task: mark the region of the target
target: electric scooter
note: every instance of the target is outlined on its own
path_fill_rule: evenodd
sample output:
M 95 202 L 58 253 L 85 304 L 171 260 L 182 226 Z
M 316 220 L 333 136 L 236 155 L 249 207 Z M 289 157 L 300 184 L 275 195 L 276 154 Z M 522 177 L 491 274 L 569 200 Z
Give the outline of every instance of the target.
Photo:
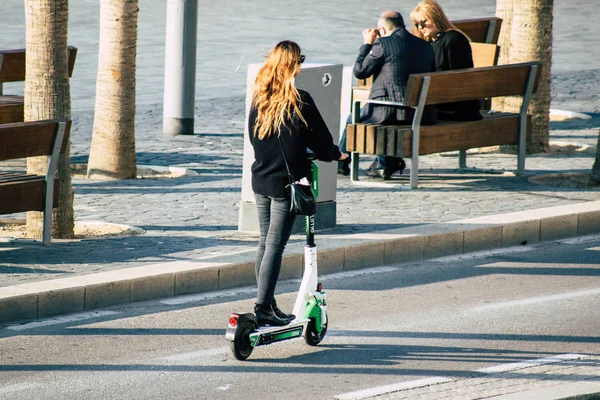
M 317 250 L 314 241 L 314 215 L 306 217 L 305 268 L 293 311 L 296 318 L 287 325 L 270 327 L 270 326 L 259 327 L 254 313 L 230 313 L 226 335 L 226 339 L 231 340 L 230 347 L 235 358 L 239 360 L 244 360 L 248 358 L 255 347 L 266 345 L 281 341 L 303 337 L 308 345 L 315 346 L 319 344 L 325 336 L 328 322 L 326 310 L 326 293 L 322 291 L 322 284 L 318 283 L 317 268 Z M 313 190 L 318 197 L 318 166 L 312 161 Z

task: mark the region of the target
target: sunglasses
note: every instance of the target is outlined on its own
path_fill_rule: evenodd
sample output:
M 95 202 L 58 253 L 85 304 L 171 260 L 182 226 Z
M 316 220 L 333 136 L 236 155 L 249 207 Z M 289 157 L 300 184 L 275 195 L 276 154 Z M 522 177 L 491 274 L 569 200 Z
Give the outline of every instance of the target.
M 306 58 L 306 56 L 304 55 L 300 55 L 300 59 L 299 60 L 301 64 L 304 63 L 304 62 Z
M 415 27 L 418 29 L 424 29 L 427 22 L 427 20 L 422 20 L 422 21 L 415 23 Z

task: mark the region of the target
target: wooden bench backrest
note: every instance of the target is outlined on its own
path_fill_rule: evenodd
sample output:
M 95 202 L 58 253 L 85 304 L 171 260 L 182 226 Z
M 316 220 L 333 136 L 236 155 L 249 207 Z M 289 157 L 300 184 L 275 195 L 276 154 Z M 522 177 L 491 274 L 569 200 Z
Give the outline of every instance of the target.
M 53 147 L 58 125 L 57 121 L 46 120 L 46 121 L 23 122 L 6 124 L 0 124 L 0 161 L 22 158 L 48 155 L 52 154 Z M 61 148 L 61 154 L 65 150 L 71 122 L 67 121 L 64 139 Z
M 2 64 L 0 66 L 0 83 L 13 82 L 25 82 L 25 49 L 16 49 L 14 50 L 0 50 L 0 52 L 3 56 Z M 73 71 L 77 52 L 77 48 L 70 46 L 68 48 L 69 53 L 68 62 L 68 74 L 71 78 Z
M 423 81 L 426 76 L 430 76 L 430 85 L 427 93 L 426 104 L 429 105 L 467 100 L 505 96 L 523 95 L 526 89 L 530 72 L 532 66 L 540 64 L 536 62 L 513 64 L 499 66 L 438 72 L 425 74 L 415 74 L 410 76 L 404 100 L 404 104 L 408 106 L 417 106 Z M 534 83 L 533 92 L 535 92 L 539 75 L 539 67 Z
M 488 67 L 497 65 L 499 54 L 500 47 L 498 45 L 482 43 L 473 42 L 470 43 L 472 50 L 474 68 Z
M 472 42 L 497 44 L 503 19 L 496 17 L 486 17 L 488 18 L 468 19 L 451 21 L 453 25 L 467 35 Z

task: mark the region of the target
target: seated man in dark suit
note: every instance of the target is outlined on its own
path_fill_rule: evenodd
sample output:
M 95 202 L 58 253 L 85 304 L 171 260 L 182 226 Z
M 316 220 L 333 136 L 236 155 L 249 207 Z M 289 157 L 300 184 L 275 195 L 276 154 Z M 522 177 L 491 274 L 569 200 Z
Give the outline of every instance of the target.
M 409 74 L 435 72 L 435 63 L 434 52 L 430 44 L 424 40 L 413 35 L 406 30 L 403 18 L 399 12 L 393 11 L 385 11 L 379 18 L 376 29 L 366 29 L 363 33 L 364 43 L 360 48 L 354 67 L 354 75 L 359 79 L 363 79 L 373 76 L 373 82 L 368 99 L 385 100 L 399 102 L 403 102 Z M 402 107 L 392 107 L 373 104 L 367 104 L 361 111 L 360 122 L 368 124 L 410 124 L 414 113 L 414 109 Z M 400 158 L 377 156 L 375 163 L 367 175 L 389 179 L 394 172 L 404 170 L 404 161 Z M 436 123 L 435 108 L 428 108 L 423 116 L 422 123 Z M 345 151 L 346 135 L 345 130 L 340 145 L 340 150 Z M 343 174 L 348 164 L 340 166 Z

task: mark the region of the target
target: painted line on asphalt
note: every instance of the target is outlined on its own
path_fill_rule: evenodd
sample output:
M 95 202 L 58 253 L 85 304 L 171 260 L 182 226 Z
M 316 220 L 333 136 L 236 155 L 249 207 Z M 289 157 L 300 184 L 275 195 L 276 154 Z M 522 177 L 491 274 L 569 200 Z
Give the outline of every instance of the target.
M 210 349 L 205 349 L 192 352 L 175 355 L 160 357 L 159 360 L 172 361 L 183 361 L 200 359 L 217 355 L 224 354 L 230 352 L 229 347 L 225 346 L 225 347 L 214 348 Z
M 563 354 L 544 358 L 534 359 L 521 362 L 503 364 L 495 366 L 478 369 L 473 371 L 476 372 L 486 374 L 503 373 L 527 368 L 532 367 L 556 363 L 564 361 L 580 359 L 590 357 L 590 355 L 578 354 Z
M 373 267 L 375 268 L 370 268 L 358 270 L 341 272 L 325 275 L 319 278 L 320 282 L 321 281 L 333 280 L 341 278 L 347 278 L 360 276 L 367 275 L 371 275 L 390 272 L 396 271 L 399 269 L 396 267 Z
M 542 296 L 510 301 L 490 304 L 469 309 L 469 311 L 484 311 L 502 309 L 517 306 L 536 304 L 553 301 L 556 301 L 587 296 L 591 296 L 600 294 L 600 287 L 595 289 L 592 289 L 558 294 L 546 296 Z
M 93 312 L 89 312 L 73 314 L 41 320 L 7 326 L 4 329 L 15 331 L 20 331 L 37 328 L 67 323 L 77 322 L 90 319 L 120 314 L 119 312 L 109 311 L 97 311 Z
M 23 383 L 21 384 L 16 384 L 3 387 L 0 387 L 0 394 L 7 394 L 25 390 L 36 388 L 41 386 L 41 384 L 33 383 Z
M 585 243 L 592 242 L 600 240 L 600 235 L 588 235 L 590 236 L 586 236 L 560 240 L 555 241 L 558 243 L 572 245 Z
M 429 260 L 432 262 L 438 262 L 443 263 L 457 261 L 462 261 L 483 258 L 497 255 L 501 255 L 519 253 L 527 252 L 531 251 L 536 250 L 536 247 L 531 245 L 527 246 L 518 246 L 506 248 L 480 251 L 450 256 L 441 257 Z
M 357 400 L 370 398 L 400 391 L 407 390 L 445 383 L 452 382 L 453 379 L 445 377 L 437 377 L 432 377 L 415 380 L 403 382 L 361 390 L 338 395 L 334 398 L 340 400 Z
M 157 301 L 160 303 L 167 305 L 180 305 L 190 303 L 199 302 L 216 298 L 229 297 L 240 295 L 252 294 L 257 292 L 257 288 L 253 286 L 239 288 L 188 295 L 185 295 Z M 390 272 L 398 270 L 396 267 L 377 267 L 373 268 L 335 273 L 321 276 L 318 280 L 323 282 L 342 278 L 346 278 Z M 280 282 L 282 284 L 299 283 L 302 279 L 291 279 Z
M 401 382 L 394 384 L 380 386 L 337 395 L 334 399 L 343 400 L 358 400 L 371 398 L 387 394 L 441 384 L 453 382 L 465 381 L 469 379 L 476 378 L 477 376 L 462 378 L 453 378 L 441 376 L 434 376 L 416 380 Z M 592 357 L 592 355 L 580 354 L 562 354 L 549 357 L 529 360 L 521 362 L 502 364 L 470 371 L 474 375 L 481 374 L 486 375 L 500 373 L 504 373 L 533 367 Z

